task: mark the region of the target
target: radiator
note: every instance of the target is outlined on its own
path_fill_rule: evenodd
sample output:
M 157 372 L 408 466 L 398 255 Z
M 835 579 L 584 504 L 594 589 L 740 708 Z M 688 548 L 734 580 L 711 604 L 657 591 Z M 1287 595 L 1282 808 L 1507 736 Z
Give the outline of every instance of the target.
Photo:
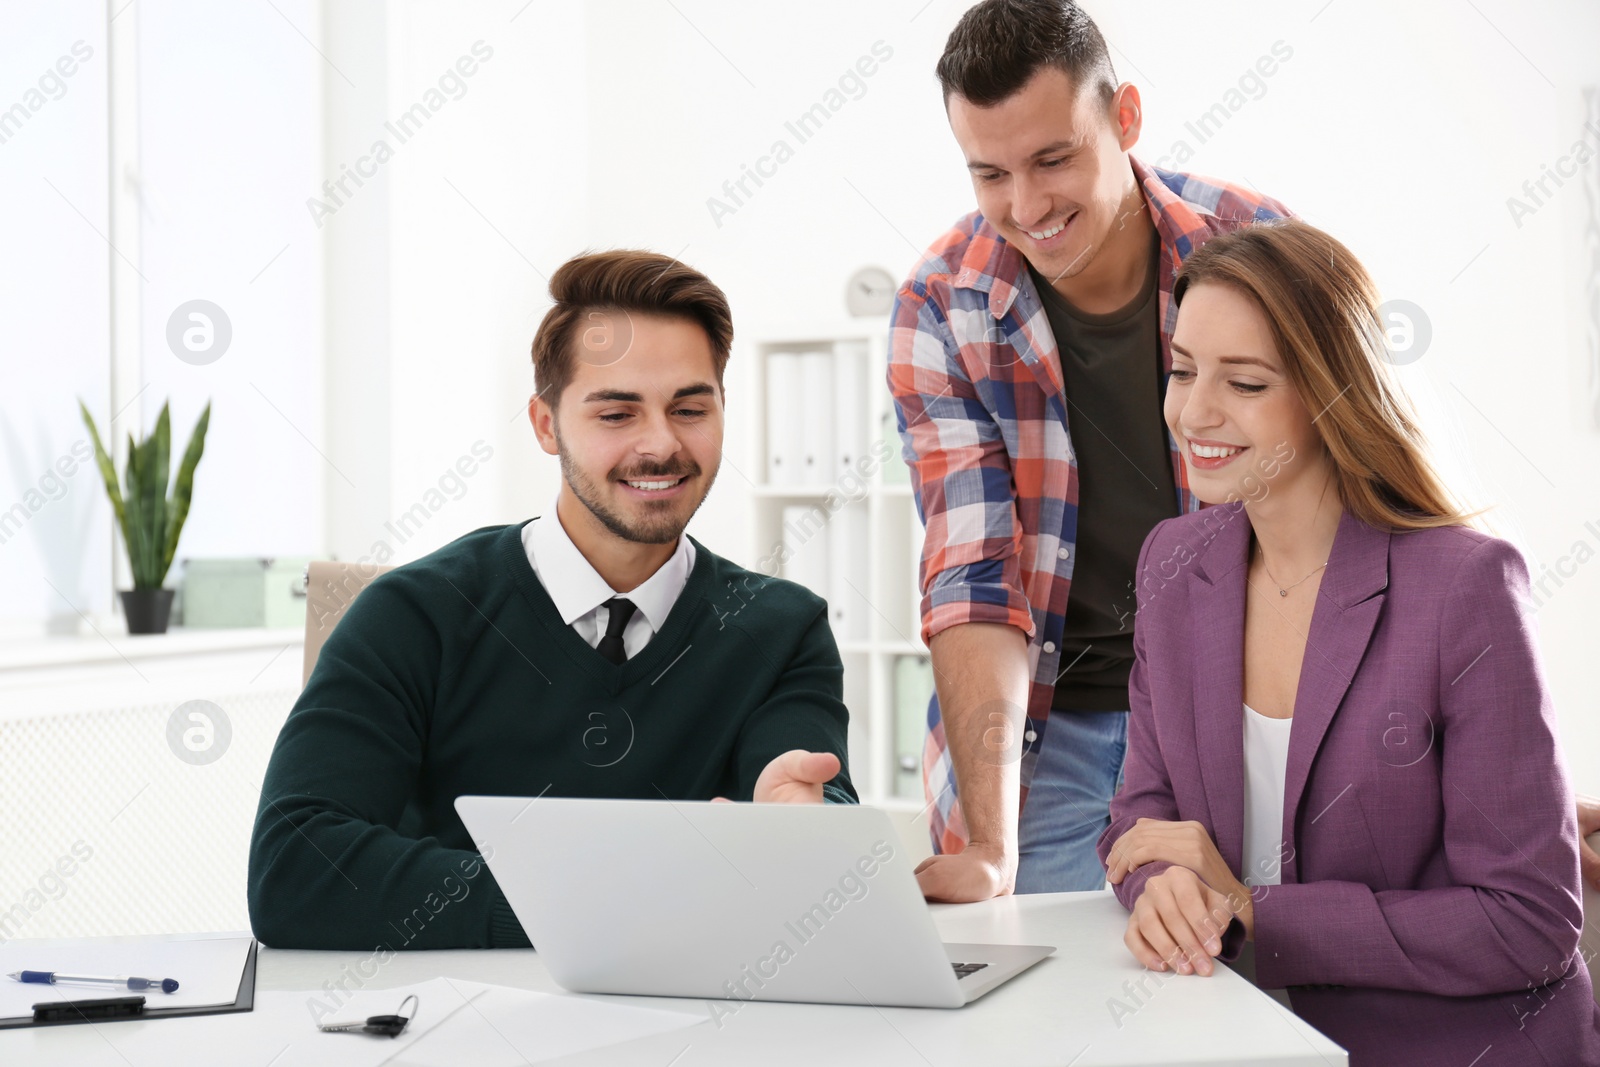
M 255 638 L 222 631 L 223 635 L 143 638 L 79 639 L 91 662 L 79 662 L 55 649 L 38 665 L 10 649 L 0 675 L 0 941 L 18 938 L 247 930 L 246 879 L 249 840 L 264 770 L 279 729 L 299 692 L 300 641 L 277 634 Z

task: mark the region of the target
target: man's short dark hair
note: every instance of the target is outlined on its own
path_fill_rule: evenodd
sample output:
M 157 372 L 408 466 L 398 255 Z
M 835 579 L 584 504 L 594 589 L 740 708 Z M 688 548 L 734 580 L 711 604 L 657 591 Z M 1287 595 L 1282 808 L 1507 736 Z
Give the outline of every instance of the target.
M 543 318 L 531 346 L 538 393 L 553 409 L 576 370 L 576 337 L 589 312 L 641 313 L 683 319 L 701 326 L 710 343 L 717 384 L 721 388 L 733 336 L 731 313 L 725 294 L 702 273 L 669 256 L 643 250 L 621 250 L 579 255 L 561 265 L 548 281 L 554 305 Z
M 1077 92 L 1089 88 L 1098 93 L 1102 105 L 1109 105 L 1116 91 L 1117 82 L 1104 39 L 1091 17 L 1072 0 L 985 0 L 967 11 L 952 31 L 936 68 L 946 104 L 953 93 L 980 107 L 994 106 L 1017 92 L 1043 67 L 1055 67 L 1068 76 Z

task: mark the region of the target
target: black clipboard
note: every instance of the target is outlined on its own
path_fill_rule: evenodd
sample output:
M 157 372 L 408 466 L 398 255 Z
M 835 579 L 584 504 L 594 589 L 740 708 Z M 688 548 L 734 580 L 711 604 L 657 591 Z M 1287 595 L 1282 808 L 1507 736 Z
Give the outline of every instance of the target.
M 248 1012 L 253 1010 L 256 976 L 258 942 L 253 938 L 248 948 L 235 1001 L 230 1004 L 190 1007 L 153 1008 L 149 1007 L 127 1014 L 89 1016 L 83 1013 L 48 1019 L 37 1019 L 33 1016 L 0 1018 L 0 1030 L 18 1028 L 69 1025 L 85 1022 L 101 1023 Z M 112 998 L 82 998 L 86 1001 L 140 999 L 116 997 Z M 62 1002 L 50 1005 L 59 1009 Z

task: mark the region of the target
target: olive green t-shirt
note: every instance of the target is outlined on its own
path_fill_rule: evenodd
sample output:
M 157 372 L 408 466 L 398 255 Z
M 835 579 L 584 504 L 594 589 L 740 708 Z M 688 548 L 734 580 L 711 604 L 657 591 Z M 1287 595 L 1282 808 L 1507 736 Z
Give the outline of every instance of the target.
M 1152 242 L 1149 266 L 1139 294 L 1125 306 L 1107 314 L 1089 314 L 1074 307 L 1053 288 L 1047 278 L 1030 269 L 1057 344 L 1065 391 L 1067 422 L 1080 476 L 1076 534 L 1067 532 L 1076 556 L 1060 648 L 1060 669 L 1052 704 L 1056 710 L 1128 710 L 1128 680 L 1133 658 L 1134 583 L 1138 554 L 1148 532 L 1160 521 L 1179 514 L 1168 435 L 1162 414 L 1161 356 L 1157 285 L 1157 244 Z

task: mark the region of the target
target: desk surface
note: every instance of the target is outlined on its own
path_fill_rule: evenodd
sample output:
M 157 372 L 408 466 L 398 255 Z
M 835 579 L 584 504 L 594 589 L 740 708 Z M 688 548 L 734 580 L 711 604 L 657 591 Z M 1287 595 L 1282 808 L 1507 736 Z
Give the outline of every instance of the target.
M 1056 944 L 1058 953 L 962 1010 L 882 1009 L 840 1006 L 750 1003 L 715 1023 L 704 1000 L 607 998 L 699 1013 L 707 1021 L 694 1027 L 555 1061 L 568 1066 L 635 1064 L 656 1067 L 865 1064 L 914 1067 L 1017 1065 L 1250 1065 L 1254 1067 L 1326 1067 L 1348 1063 L 1339 1047 L 1224 967 L 1210 978 L 1151 975 L 1138 966 L 1121 943 L 1126 914 L 1109 892 L 1015 896 L 979 904 L 933 907 L 935 921 L 946 941 Z M 558 993 L 533 950 L 460 951 L 396 953 L 361 989 L 379 989 L 445 976 Z M 181 1043 L 185 1019 L 0 1032 L 0 1062 L 129 1067 L 114 1045 L 120 1027 L 160 1027 Z M 371 973 L 371 954 L 261 949 L 257 990 L 317 989 L 351 975 L 358 964 Z M 211 1048 L 212 1062 L 266 1067 L 271 1050 Z

